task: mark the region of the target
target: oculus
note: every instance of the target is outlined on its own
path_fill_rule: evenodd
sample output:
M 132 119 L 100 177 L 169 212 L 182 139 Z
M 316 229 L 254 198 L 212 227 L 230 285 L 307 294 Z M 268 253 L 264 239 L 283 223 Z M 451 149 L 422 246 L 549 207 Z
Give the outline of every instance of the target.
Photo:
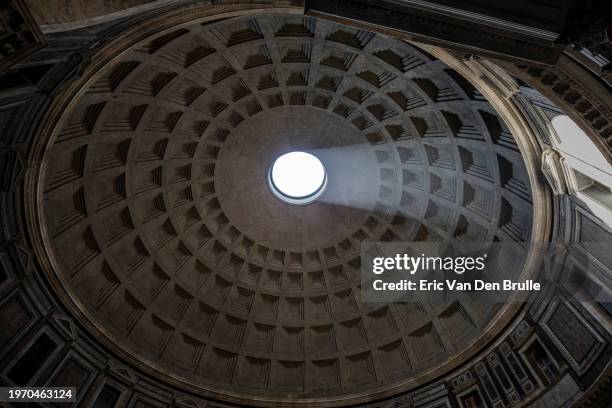
M 282 201 L 291 204 L 302 205 L 310 203 L 316 200 L 323 192 L 327 183 L 327 176 L 325 168 L 319 159 L 312 154 L 299 151 L 295 151 L 284 154 L 276 159 L 273 163 L 268 172 L 268 184 L 273 194 Z

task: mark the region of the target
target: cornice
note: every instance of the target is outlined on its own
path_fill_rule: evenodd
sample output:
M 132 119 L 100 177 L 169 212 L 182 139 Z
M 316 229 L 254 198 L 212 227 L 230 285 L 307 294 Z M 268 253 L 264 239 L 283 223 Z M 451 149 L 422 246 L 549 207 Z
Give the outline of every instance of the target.
M 538 64 L 554 64 L 561 52 L 561 48 L 554 44 L 552 33 L 534 35 L 534 31 L 513 29 L 495 24 L 486 27 L 473 21 L 475 15 L 470 15 L 470 20 L 457 13 L 441 13 L 437 8 L 410 7 L 417 4 L 403 2 L 383 3 L 360 0 L 311 0 L 306 3 L 306 14 L 335 21 L 344 22 L 350 21 L 351 25 L 360 25 L 369 30 L 398 35 L 403 38 L 455 49 L 465 53 L 505 59 L 518 59 Z

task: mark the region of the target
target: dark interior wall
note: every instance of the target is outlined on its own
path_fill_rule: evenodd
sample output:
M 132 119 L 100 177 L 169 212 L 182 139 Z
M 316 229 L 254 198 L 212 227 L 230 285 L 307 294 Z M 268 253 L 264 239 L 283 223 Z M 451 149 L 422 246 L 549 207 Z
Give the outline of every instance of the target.
M 45 45 L 45 39 L 31 15 L 30 11 L 21 0 L 9 0 L 0 4 L 0 73 L 5 71 L 6 69 Z
M 88 19 L 123 10 L 133 7 L 153 2 L 156 0 L 24 0 L 33 13 L 34 17 L 39 24 L 45 25 L 65 23 Z
M 575 0 L 545 0 L 541 1 L 527 0 L 520 0 L 509 2 L 485 0 L 432 0 L 431 3 L 438 4 L 489 16 L 551 31 L 557 31 L 562 29 L 572 8 L 576 6 L 578 2 Z

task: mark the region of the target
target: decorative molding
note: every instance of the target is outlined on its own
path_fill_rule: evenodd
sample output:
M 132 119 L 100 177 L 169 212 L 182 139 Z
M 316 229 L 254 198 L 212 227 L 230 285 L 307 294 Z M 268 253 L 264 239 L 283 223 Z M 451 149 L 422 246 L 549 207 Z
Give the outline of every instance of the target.
M 553 42 L 555 37 L 553 33 L 542 31 L 538 32 L 519 25 L 508 22 L 504 25 L 495 19 L 495 24 L 489 24 L 491 17 L 479 22 L 475 13 L 461 12 L 450 13 L 451 8 L 425 7 L 425 2 L 402 2 L 355 0 L 307 0 L 305 10 L 307 15 L 360 26 L 372 31 L 459 50 L 466 54 L 475 54 L 492 57 L 517 59 L 539 64 L 554 64 L 563 49 Z
M 422 0 L 395 0 L 395 3 L 404 5 L 446 16 L 455 18 L 476 24 L 492 26 L 504 30 L 531 37 L 543 39 L 549 41 L 555 41 L 560 35 L 554 32 L 505 20 L 491 16 L 455 7 L 450 7 L 439 3 Z M 458 6 L 462 2 L 456 2 Z
M 552 149 L 547 149 L 542 154 L 542 171 L 544 174 L 555 195 L 566 194 L 568 193 L 568 184 L 566 180 L 565 172 L 561 163 L 563 159 L 557 151 Z
M 568 301 L 550 304 L 548 309 L 544 315 L 541 322 L 541 326 L 561 352 L 572 367 L 580 376 L 588 370 L 598 357 L 606 346 L 604 339 Z M 559 313 L 562 307 L 570 313 L 568 316 L 560 317 L 561 321 L 557 323 L 557 329 L 563 328 L 563 323 L 568 324 L 572 323 L 580 327 L 572 327 L 569 331 L 576 333 L 580 330 L 584 330 L 579 337 L 580 343 L 574 339 L 574 344 L 565 343 L 570 339 L 560 337 L 570 335 L 567 331 L 562 334 L 554 330 L 550 325 L 551 320 Z M 583 351 L 585 354 L 581 360 L 577 361 L 574 353 Z M 590 348 L 586 349 L 587 335 L 589 335 L 593 343 Z M 574 347 L 573 354 L 569 347 Z

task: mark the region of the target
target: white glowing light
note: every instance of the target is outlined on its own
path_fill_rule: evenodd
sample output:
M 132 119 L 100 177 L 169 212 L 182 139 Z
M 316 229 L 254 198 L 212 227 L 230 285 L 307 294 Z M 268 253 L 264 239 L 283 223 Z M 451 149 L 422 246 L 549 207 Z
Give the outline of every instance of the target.
M 318 158 L 311 154 L 305 152 L 295 151 L 283 155 L 276 159 L 271 168 L 269 174 L 269 179 L 272 190 L 277 196 L 288 203 L 297 204 L 303 204 L 311 202 L 319 196 L 326 184 L 326 174 L 324 166 Z

